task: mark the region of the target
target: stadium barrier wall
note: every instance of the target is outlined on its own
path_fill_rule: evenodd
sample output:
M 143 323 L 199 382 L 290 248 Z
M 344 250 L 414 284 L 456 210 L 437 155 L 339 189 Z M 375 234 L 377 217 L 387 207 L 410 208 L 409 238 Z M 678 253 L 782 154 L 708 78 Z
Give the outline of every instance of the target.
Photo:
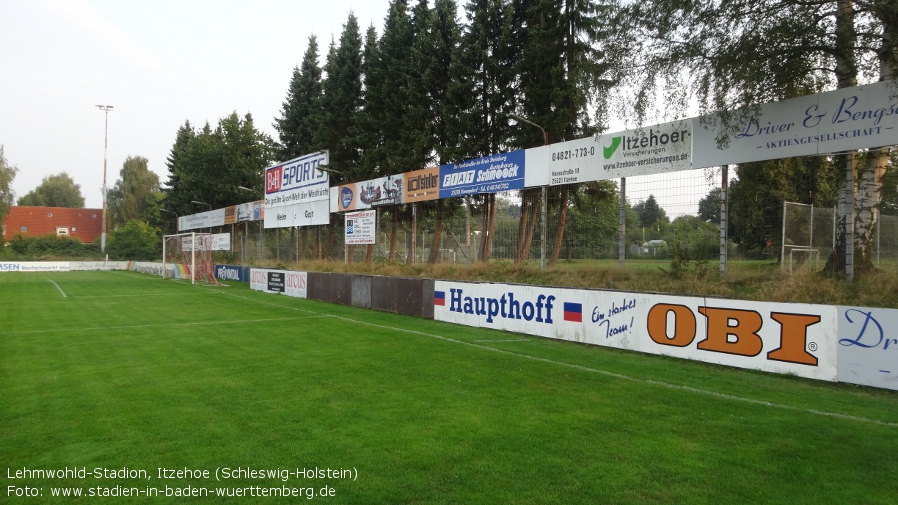
M 391 277 L 315 272 L 301 272 L 285 270 L 251 268 L 249 276 L 251 289 L 261 291 L 361 308 L 370 309 L 420 317 L 433 318 L 433 303 L 434 281 L 428 279 Z M 219 279 L 219 269 L 217 264 L 216 273 Z
M 496 329 L 550 338 L 649 353 L 755 370 L 898 390 L 898 340 L 891 329 L 898 327 L 898 310 L 893 309 L 745 301 L 724 299 L 501 284 L 436 281 L 434 296 L 434 319 L 463 325 Z
M 898 390 L 898 309 L 748 301 L 685 296 L 532 286 L 498 283 L 479 283 L 251 268 L 248 275 L 251 289 L 334 303 L 429 318 L 462 325 L 509 331 L 549 338 L 668 356 L 761 371 Z M 0 262 L 0 272 L 124 269 L 161 276 L 162 263 L 135 262 Z

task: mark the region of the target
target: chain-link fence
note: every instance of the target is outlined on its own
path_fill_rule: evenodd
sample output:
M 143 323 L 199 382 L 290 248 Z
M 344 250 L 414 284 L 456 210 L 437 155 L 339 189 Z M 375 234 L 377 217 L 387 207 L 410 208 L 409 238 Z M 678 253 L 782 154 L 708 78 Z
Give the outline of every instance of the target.
M 231 252 L 224 259 L 241 264 L 285 264 L 305 260 L 353 261 L 391 261 L 407 263 L 471 263 L 488 260 L 550 265 L 568 263 L 601 266 L 631 266 L 668 264 L 674 259 L 715 264 L 722 258 L 721 216 L 722 170 L 707 169 L 516 191 L 375 208 L 377 215 L 376 244 L 369 246 L 350 246 L 348 253 L 344 241 L 344 218 L 332 213 L 329 225 L 296 228 L 264 229 L 258 221 L 221 227 L 218 232 L 231 232 Z M 821 269 L 833 250 L 834 210 L 797 203 L 785 203 L 771 195 L 759 195 L 730 203 L 724 236 L 728 269 L 780 267 L 787 271 L 807 262 Z M 898 265 L 898 216 L 881 216 L 875 248 L 877 266 L 888 269 Z
M 789 202 L 785 202 L 783 208 L 783 222 L 781 248 L 783 269 L 792 271 L 798 266 L 810 262 L 811 267 L 817 269 L 822 268 L 836 246 L 837 218 L 837 209 Z M 877 268 L 894 270 L 898 265 L 898 216 L 878 214 L 871 249 L 871 260 Z

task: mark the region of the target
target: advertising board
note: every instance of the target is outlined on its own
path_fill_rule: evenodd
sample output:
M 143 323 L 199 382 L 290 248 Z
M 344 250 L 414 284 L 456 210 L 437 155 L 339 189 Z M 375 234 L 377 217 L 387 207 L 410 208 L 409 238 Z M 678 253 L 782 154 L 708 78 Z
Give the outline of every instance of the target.
M 331 201 L 337 205 L 332 206 L 335 212 L 342 212 L 369 209 L 377 206 L 402 204 L 404 195 L 404 174 L 397 174 L 384 177 L 340 186 L 336 188 L 336 200 Z
M 894 332 L 898 325 L 898 310 L 881 308 L 838 307 L 839 316 L 838 347 L 838 380 L 842 382 L 898 390 L 898 335 Z
M 485 193 L 493 193 L 524 188 L 525 174 L 525 150 L 518 150 L 474 159 L 454 164 L 445 164 L 440 166 L 439 198 L 446 198 Z
M 440 166 L 436 166 L 410 172 L 405 174 L 403 199 L 405 203 L 410 203 L 422 201 L 434 200 L 439 198 Z
M 214 271 L 216 279 L 242 282 L 249 282 L 249 267 L 214 264 Z
M 307 297 L 308 272 L 302 272 L 281 270 L 250 268 L 250 289 L 272 293 L 280 293 L 292 297 L 303 298 Z
M 55 272 L 70 271 L 70 262 L 0 262 L 0 273 L 7 272 Z
M 499 284 L 482 284 L 435 281 L 434 319 L 477 327 L 486 327 L 545 337 L 732 366 L 831 381 L 837 378 L 836 353 L 836 307 L 796 304 L 784 304 L 636 293 L 613 292 Z
M 208 228 L 225 225 L 225 207 L 204 212 L 179 217 L 178 222 L 178 228 L 181 232 L 204 228 Z
M 841 89 L 762 105 L 754 109 L 737 113 L 735 124 L 729 127 L 712 115 L 694 119 L 694 167 L 698 168 L 807 155 L 828 154 L 857 149 L 894 145 L 898 143 L 898 88 L 895 81 L 884 81 L 867 85 Z
M 376 243 L 376 211 L 370 210 L 344 214 L 345 224 L 345 244 L 350 245 L 372 244 Z
M 330 203 L 328 199 L 319 200 L 286 206 L 282 206 L 271 209 L 265 214 L 264 221 L 264 228 L 280 228 L 298 226 L 307 226 L 328 224 L 330 219 Z
M 329 177 L 327 172 L 317 169 L 328 164 L 328 150 L 305 155 L 265 169 L 265 207 L 270 209 L 321 200 L 326 200 L 329 196 Z
M 647 126 L 642 128 L 552 144 L 526 150 L 526 165 L 531 168 L 527 172 L 525 187 L 568 184 L 685 170 L 692 169 L 692 120 L 683 120 Z

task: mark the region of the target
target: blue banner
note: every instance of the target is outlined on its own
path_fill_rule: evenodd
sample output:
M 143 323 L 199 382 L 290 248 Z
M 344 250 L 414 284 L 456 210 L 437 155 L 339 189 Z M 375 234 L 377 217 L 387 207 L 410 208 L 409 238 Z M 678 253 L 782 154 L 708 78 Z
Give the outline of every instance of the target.
M 243 282 L 249 282 L 249 267 L 239 266 L 235 266 L 216 264 L 214 270 L 216 279 Z
M 446 164 L 440 166 L 440 198 L 448 198 L 483 193 L 493 193 L 524 188 L 525 162 L 525 150 L 518 150 L 465 161 L 457 164 Z

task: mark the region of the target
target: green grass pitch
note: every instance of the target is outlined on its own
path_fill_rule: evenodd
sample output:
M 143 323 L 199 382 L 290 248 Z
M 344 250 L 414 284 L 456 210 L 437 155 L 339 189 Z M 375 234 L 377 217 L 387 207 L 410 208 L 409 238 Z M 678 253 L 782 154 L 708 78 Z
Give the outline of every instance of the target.
M 250 291 L 246 286 L 201 287 L 128 272 L 0 273 L 0 464 L 4 479 L 0 503 L 95 503 L 102 496 L 101 503 L 295 503 L 309 496 L 282 497 L 286 493 L 315 493 L 314 501 L 337 504 L 618 504 L 833 503 L 896 504 L 898 496 L 898 393 L 804 380 L 497 332 Z M 78 489 L 82 498 L 52 496 Z M 46 470 L 72 472 L 50 478 Z

